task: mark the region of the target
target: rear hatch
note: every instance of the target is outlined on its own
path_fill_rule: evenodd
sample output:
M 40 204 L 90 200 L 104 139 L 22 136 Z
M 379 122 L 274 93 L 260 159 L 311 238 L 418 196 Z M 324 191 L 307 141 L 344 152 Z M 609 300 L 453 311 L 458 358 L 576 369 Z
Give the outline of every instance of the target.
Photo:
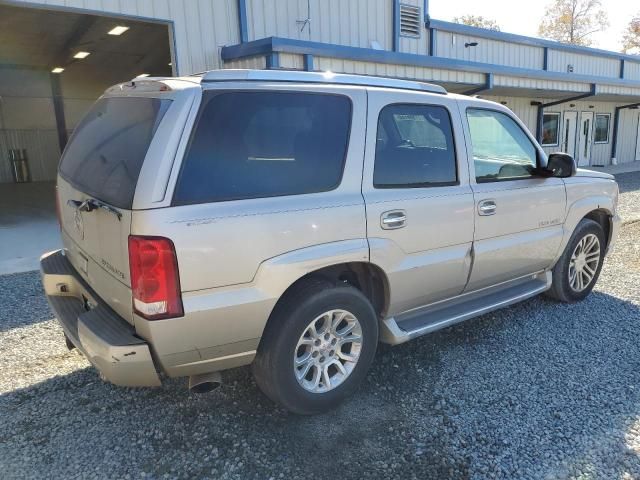
M 101 298 L 126 320 L 133 324 L 131 286 L 128 253 L 128 237 L 130 233 L 133 203 L 138 179 L 148 150 L 161 122 L 173 100 L 159 93 L 157 96 L 104 96 L 98 100 L 77 127 L 66 148 L 60 163 L 57 192 L 63 241 L 70 262 Z

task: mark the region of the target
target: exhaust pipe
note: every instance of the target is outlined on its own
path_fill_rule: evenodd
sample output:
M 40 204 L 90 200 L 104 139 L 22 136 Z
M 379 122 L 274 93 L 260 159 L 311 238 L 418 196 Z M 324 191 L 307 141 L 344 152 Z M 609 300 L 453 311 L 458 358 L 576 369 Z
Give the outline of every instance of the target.
M 197 393 L 206 393 L 211 391 L 219 387 L 222 383 L 222 378 L 220 372 L 212 372 L 198 375 L 194 375 L 189 377 L 189 388 L 190 392 Z

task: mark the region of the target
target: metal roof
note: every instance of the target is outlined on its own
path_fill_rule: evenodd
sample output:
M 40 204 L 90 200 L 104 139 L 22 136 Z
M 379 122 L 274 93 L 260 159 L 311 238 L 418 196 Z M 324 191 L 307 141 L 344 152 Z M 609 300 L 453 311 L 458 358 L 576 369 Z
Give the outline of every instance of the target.
M 423 82 L 361 75 L 338 74 L 331 72 L 312 72 L 277 70 L 254 70 L 224 69 L 206 72 L 202 76 L 202 82 L 247 81 L 264 81 L 332 84 L 366 86 L 412 90 L 441 94 L 447 94 L 447 90 L 438 85 Z

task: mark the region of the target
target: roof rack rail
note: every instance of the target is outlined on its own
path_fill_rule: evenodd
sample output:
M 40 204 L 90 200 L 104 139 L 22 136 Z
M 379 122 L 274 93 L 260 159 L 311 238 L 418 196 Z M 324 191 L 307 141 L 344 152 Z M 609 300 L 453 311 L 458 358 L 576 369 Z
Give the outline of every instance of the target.
M 447 90 L 438 85 L 422 82 L 373 76 L 342 74 L 337 74 L 329 71 L 325 72 L 310 72 L 283 70 L 255 70 L 233 69 L 222 69 L 206 72 L 202 77 L 202 82 L 249 81 L 265 81 L 288 82 L 333 84 L 367 86 L 413 90 L 442 94 L 447 94 Z

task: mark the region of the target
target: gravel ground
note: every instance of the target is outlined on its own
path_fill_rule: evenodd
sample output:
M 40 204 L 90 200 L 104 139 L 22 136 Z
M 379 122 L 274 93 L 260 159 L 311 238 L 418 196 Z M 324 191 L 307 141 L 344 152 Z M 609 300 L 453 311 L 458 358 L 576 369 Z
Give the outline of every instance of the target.
M 540 297 L 394 348 L 381 346 L 370 375 L 358 393 L 335 412 L 315 417 L 297 417 L 273 406 L 257 389 L 246 367 L 228 373 L 225 386 L 207 395 L 189 395 L 185 380 L 171 380 L 159 389 L 125 389 L 104 384 L 79 353 L 66 351 L 60 329 L 51 318 L 36 272 L 0 277 L 0 465 L 2 478 L 277 478 L 431 478 L 640 479 L 640 284 L 640 221 L 640 181 L 640 173 L 620 175 L 622 216 L 625 220 L 615 252 L 608 258 L 595 291 L 586 301 L 573 305 L 558 304 Z

